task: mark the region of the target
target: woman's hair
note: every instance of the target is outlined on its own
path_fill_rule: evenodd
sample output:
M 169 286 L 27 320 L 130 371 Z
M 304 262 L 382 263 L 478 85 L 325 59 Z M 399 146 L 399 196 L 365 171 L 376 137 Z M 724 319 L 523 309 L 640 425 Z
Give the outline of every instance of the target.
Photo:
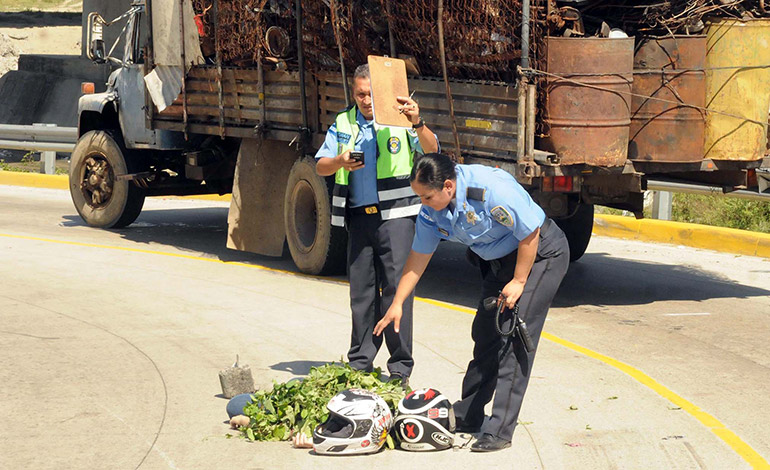
M 414 163 L 412 171 L 410 175 L 410 183 L 416 181 L 421 185 L 430 188 L 440 190 L 444 185 L 445 180 L 456 180 L 456 176 L 455 163 L 451 160 L 449 156 L 439 153 L 430 153 L 417 158 Z

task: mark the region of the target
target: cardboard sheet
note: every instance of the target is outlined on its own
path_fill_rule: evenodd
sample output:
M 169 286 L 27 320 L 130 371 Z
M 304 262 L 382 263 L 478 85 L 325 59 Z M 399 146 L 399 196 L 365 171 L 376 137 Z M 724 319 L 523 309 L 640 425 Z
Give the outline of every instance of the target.
M 371 89 L 374 118 L 376 124 L 384 126 L 411 128 L 412 124 L 406 116 L 397 109 L 399 105 L 396 96 L 409 96 L 409 92 L 406 71 L 405 60 L 369 55 L 368 60 L 371 78 Z

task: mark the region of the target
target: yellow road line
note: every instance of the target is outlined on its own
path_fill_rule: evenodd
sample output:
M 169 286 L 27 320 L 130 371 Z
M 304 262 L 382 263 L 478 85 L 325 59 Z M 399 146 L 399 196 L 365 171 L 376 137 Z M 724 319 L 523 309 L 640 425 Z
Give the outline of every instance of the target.
M 770 470 L 770 464 L 749 445 L 717 419 L 639 370 L 627 364 L 549 333 L 543 331 L 542 338 L 604 363 L 621 371 L 688 413 L 704 425 L 713 433 L 729 446 L 742 458 L 755 469 Z M 117 250 L 174 257 L 178 258 L 211 262 L 262 270 L 270 272 L 286 274 L 312 279 L 348 284 L 345 281 L 310 275 L 257 265 L 240 262 L 231 262 L 197 256 L 116 246 L 85 243 L 7 234 L 0 233 L 0 237 L 38 241 L 77 246 Z M 475 315 L 475 310 L 449 303 L 420 297 L 414 297 L 420 302 L 468 314 Z

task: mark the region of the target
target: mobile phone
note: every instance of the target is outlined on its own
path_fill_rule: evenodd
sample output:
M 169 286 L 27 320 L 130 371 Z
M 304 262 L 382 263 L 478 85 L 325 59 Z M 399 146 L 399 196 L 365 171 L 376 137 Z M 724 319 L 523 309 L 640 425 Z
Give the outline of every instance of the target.
M 364 160 L 364 153 L 360 151 L 351 151 L 350 154 L 350 158 L 359 162 L 363 162 Z

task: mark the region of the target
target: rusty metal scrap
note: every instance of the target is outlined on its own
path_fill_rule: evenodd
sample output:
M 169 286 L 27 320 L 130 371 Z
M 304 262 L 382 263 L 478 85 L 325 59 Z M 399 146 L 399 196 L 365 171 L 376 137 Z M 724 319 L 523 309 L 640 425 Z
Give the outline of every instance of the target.
M 763 0 L 618 0 L 609 1 L 594 0 L 582 4 L 579 9 L 588 27 L 588 33 L 592 34 L 603 21 L 613 27 L 622 28 L 628 35 L 671 34 L 678 33 L 691 34 L 703 31 L 705 19 L 712 17 L 730 17 L 744 19 L 765 17 L 770 14 Z
M 518 0 L 444 0 L 444 23 L 446 57 L 449 76 L 455 78 L 512 81 L 521 55 L 521 39 L 522 3 Z M 391 6 L 390 23 L 393 27 L 398 53 L 413 56 L 424 75 L 441 76 L 437 31 L 437 0 L 390 0 Z M 545 29 L 545 0 L 533 0 L 531 4 L 531 34 L 532 54 L 536 59 L 542 55 Z
M 390 55 L 389 26 L 394 37 L 397 54 L 410 56 L 422 73 L 431 76 L 440 75 L 437 30 L 437 0 L 391 0 L 391 15 L 386 14 L 386 0 L 302 0 L 304 19 L 302 37 L 307 67 L 311 70 L 339 70 L 340 56 L 337 40 L 342 44 L 342 57 L 349 71 L 366 61 L 367 55 Z M 452 78 L 512 81 L 521 53 L 521 0 L 445 0 L 444 14 L 445 38 L 449 74 Z M 224 64 L 245 66 L 254 65 L 261 52 L 262 58 L 273 55 L 265 36 L 271 27 L 280 27 L 291 38 L 292 48 L 296 37 L 294 26 L 293 0 L 218 0 L 218 18 L 214 18 L 211 0 L 193 0 L 193 6 L 207 38 L 213 38 L 215 21 L 219 39 L 219 51 Z M 532 0 L 531 52 L 536 64 L 544 52 L 546 0 Z

